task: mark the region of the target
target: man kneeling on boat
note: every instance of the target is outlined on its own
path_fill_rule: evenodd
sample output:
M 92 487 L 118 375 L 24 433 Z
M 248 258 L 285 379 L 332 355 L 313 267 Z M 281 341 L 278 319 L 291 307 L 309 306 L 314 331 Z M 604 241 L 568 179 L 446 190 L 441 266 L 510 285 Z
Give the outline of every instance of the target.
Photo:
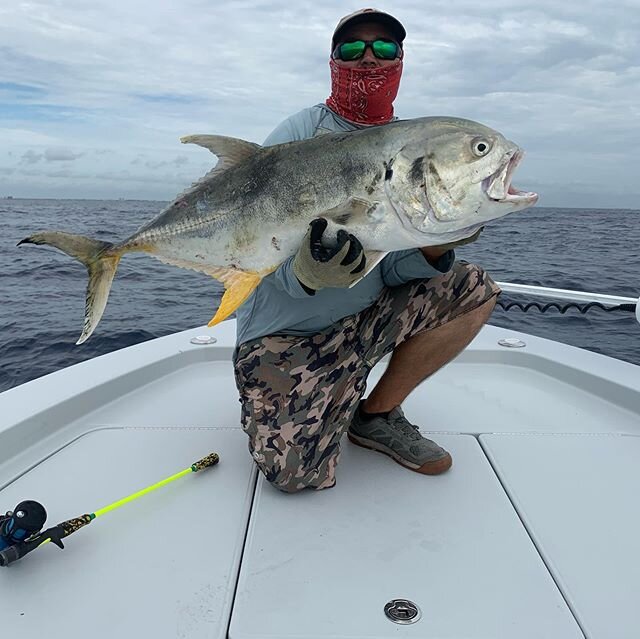
M 238 338 L 233 360 L 242 409 L 241 419 L 254 460 L 270 483 L 286 492 L 334 487 L 342 437 L 346 431 L 352 443 L 385 453 L 405 467 L 424 474 L 440 474 L 452 466 L 451 454 L 419 433 L 419 427 L 406 420 L 400 405 L 416 386 L 459 354 L 487 322 L 500 289 L 480 267 L 455 260 L 453 246 L 476 240 L 478 234 L 450 245 L 391 252 L 363 279 L 351 288 L 364 267 L 364 252 L 356 237 L 343 235 L 334 249 L 321 244 L 326 220 L 314 220 L 298 252 L 263 280 L 237 313 Z M 405 29 L 396 18 L 370 8 L 342 18 L 334 32 L 331 51 L 331 94 L 325 103 L 303 110 L 281 123 L 266 139 L 265 146 L 305 139 L 328 132 L 351 131 L 393 121 L 393 105 L 401 75 Z M 384 375 L 363 401 L 369 371 L 388 353 L 392 356 Z M 349 249 L 345 258 L 338 254 L 348 241 Z

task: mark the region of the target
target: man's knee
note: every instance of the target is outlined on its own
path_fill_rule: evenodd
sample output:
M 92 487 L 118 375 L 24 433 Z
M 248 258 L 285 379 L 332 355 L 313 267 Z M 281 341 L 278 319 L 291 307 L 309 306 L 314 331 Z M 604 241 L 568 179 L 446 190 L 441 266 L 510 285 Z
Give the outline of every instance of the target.
M 319 486 L 316 484 L 311 482 L 307 483 L 297 480 L 293 481 L 275 481 L 269 482 L 270 484 L 282 492 L 290 494 L 297 493 L 307 490 L 316 490 L 314 491 L 322 490 L 333 487 L 335 483 L 328 485 Z
M 454 267 L 455 277 L 454 287 L 460 290 L 461 293 L 465 291 L 472 292 L 476 292 L 480 294 L 484 291 L 486 299 L 487 300 L 500 292 L 500 289 L 490 275 L 481 267 L 476 264 L 460 261 L 455 263 Z
M 295 493 L 305 489 L 320 490 L 334 486 L 336 481 L 335 474 L 340 455 L 340 446 L 341 431 L 313 436 L 301 430 L 297 435 L 299 442 L 295 444 L 282 438 L 276 447 L 269 437 L 255 437 L 249 445 L 253 459 L 268 482 L 282 492 Z M 290 439 L 297 439 L 292 435 Z
M 267 481 L 273 486 L 282 492 L 290 494 L 301 492 L 307 488 L 307 484 L 302 481 L 298 478 L 277 478 L 270 480 L 267 477 Z
M 281 473 L 277 474 L 267 473 L 263 472 L 266 480 L 273 486 L 282 492 L 291 494 L 300 492 L 306 489 L 313 490 L 321 490 L 335 486 L 335 477 L 321 476 L 316 471 L 297 476 L 291 473 Z
M 457 262 L 454 267 L 453 279 L 448 282 L 448 296 L 452 304 L 465 311 L 471 311 L 476 315 L 489 317 L 495 305 L 500 289 L 490 275 L 481 267 L 475 264 L 464 262 Z

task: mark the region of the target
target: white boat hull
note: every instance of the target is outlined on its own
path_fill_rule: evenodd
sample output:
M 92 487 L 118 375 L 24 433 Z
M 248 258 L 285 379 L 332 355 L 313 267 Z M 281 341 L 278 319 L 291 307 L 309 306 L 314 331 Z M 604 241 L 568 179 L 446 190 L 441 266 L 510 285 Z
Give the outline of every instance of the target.
M 254 468 L 239 421 L 239 407 L 231 363 L 235 334 L 233 321 L 209 329 L 193 329 L 87 361 L 0 394 L 0 510 L 9 510 L 24 498 L 40 500 L 48 509 L 48 526 L 97 509 L 188 466 L 210 452 L 219 452 L 221 463 L 201 474 L 188 476 L 111 513 L 68 538 L 64 552 L 48 544 L 0 572 L 3 631 L 27 639 L 47 637 L 276 637 L 321 638 L 452 637 L 579 637 L 623 639 L 637 636 L 640 614 L 635 598 L 640 577 L 640 515 L 635 505 L 640 476 L 640 367 L 551 341 L 487 325 L 459 357 L 419 387 L 404 403 L 405 414 L 453 453 L 454 467 L 441 477 L 427 477 L 407 471 L 387 457 L 353 446 L 345 439 L 335 489 L 289 495 L 272 488 Z M 421 609 L 421 617 L 414 625 L 397 625 L 384 616 L 384 604 L 395 598 L 408 598 Z M 506 336 L 524 340 L 525 348 L 503 348 L 496 343 Z M 203 333 L 216 337 L 214 345 L 193 345 L 190 339 Z M 371 388 L 384 369 L 384 362 L 371 372 Z

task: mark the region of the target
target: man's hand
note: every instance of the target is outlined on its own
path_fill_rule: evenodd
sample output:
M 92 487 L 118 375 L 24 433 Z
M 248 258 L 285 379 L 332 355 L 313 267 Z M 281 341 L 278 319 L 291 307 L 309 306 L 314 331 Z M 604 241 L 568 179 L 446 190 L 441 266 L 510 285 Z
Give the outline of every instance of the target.
M 322 245 L 322 236 L 328 225 L 327 220 L 323 218 L 317 218 L 312 221 L 293 262 L 293 271 L 300 283 L 311 296 L 324 287 L 348 287 L 360 278 L 366 264 L 366 259 L 362 245 L 354 235 L 348 233 L 342 229 L 338 231 L 336 247 L 330 248 Z

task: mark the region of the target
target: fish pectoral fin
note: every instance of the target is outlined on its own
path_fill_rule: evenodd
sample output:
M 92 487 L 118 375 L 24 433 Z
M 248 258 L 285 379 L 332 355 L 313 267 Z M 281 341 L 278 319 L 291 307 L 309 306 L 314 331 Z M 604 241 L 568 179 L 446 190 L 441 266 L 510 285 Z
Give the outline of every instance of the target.
M 263 147 L 255 143 L 232 137 L 213 135 L 190 135 L 180 138 L 181 142 L 199 145 L 209 150 L 220 159 L 218 163 L 211 174 L 223 172 L 230 167 L 240 163 L 253 155 Z
M 257 273 L 226 269 L 210 270 L 209 272 L 212 276 L 224 284 L 225 290 L 219 307 L 214 316 L 207 325 L 211 327 L 221 322 L 234 312 L 249 296 L 258 285 L 263 277 Z
M 329 219 L 337 225 L 346 227 L 346 231 L 351 227 L 373 226 L 384 217 L 384 206 L 379 201 L 370 201 L 356 197 L 350 197 L 343 203 L 318 215 L 318 217 L 323 217 Z M 359 279 L 352 283 L 349 288 L 355 285 L 371 272 L 388 253 L 383 251 L 365 250 L 366 265 Z M 355 230 L 356 238 L 359 234 Z
M 361 198 L 351 197 L 343 203 L 318 215 L 318 217 L 329 218 L 337 224 L 344 226 L 367 223 L 375 220 L 376 216 L 376 211 L 379 207 L 380 203 L 375 201 L 368 201 Z
M 349 288 L 353 287 L 359 282 L 380 263 L 389 252 L 369 250 L 365 251 L 366 261 L 366 265 L 361 277 L 350 285 Z

